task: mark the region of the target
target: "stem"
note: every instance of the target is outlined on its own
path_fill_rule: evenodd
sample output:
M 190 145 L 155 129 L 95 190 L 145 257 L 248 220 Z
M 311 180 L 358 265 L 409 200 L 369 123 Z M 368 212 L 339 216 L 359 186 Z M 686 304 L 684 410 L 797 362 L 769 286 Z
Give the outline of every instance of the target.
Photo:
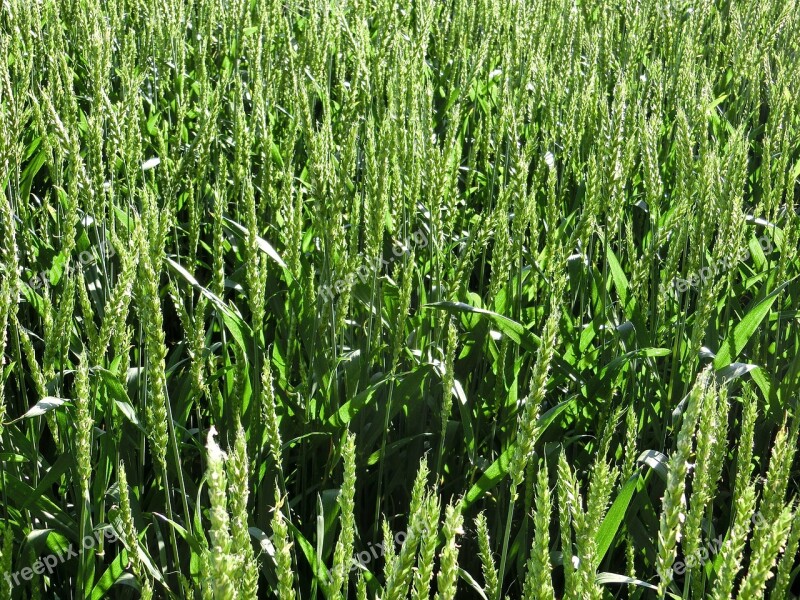
M 512 481 L 510 489 L 510 493 L 507 517 L 502 549 L 500 565 L 499 566 L 497 594 L 494 600 L 500 600 L 502 597 L 503 583 L 506 567 L 507 556 L 514 510 L 516 499 L 517 482 Z
M 377 535 L 380 529 L 378 525 L 380 519 L 383 481 L 384 473 L 385 452 L 391 412 L 393 393 L 395 381 L 394 376 L 394 371 L 390 376 L 391 378 L 386 409 L 386 415 L 384 421 L 384 428 L 382 433 L 381 452 L 379 466 L 378 486 L 374 524 L 375 525 L 373 538 L 377 542 Z

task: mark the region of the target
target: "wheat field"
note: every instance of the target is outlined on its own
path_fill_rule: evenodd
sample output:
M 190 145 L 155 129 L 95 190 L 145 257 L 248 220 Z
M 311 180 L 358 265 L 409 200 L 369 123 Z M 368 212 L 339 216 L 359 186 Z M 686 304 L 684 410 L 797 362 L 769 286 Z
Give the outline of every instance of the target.
M 800 414 L 800 5 L 791 0 L 1 0 L 0 13 L 0 600 L 138 598 L 223 600 L 576 599 L 786 600 L 800 596 Z

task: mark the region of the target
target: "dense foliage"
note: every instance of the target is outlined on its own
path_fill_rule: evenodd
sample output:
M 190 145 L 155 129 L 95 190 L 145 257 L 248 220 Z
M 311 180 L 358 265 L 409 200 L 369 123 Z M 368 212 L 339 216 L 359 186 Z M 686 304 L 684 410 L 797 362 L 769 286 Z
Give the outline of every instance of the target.
M 4 0 L 0 13 L 0 600 L 31 598 L 383 598 L 585 599 L 640 598 L 785 599 L 800 593 L 797 445 L 800 378 L 800 11 L 795 0 L 414 0 Z

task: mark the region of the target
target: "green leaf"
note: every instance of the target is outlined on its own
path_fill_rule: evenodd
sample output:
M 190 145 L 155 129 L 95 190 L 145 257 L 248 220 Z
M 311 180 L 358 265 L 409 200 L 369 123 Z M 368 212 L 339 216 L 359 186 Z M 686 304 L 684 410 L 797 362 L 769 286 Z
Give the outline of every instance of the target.
M 208 298 L 217 309 L 225 325 L 228 329 L 239 347 L 248 355 L 250 354 L 249 349 L 252 338 L 252 333 L 250 329 L 239 314 L 235 313 L 224 301 L 215 294 L 199 284 L 199 283 L 185 268 L 175 261 L 166 256 L 166 261 L 170 267 L 191 285 L 195 289 Z
M 203 549 L 197 539 L 192 535 L 182 526 L 164 515 L 157 512 L 153 512 L 152 515 L 163 521 L 175 530 L 187 543 L 195 554 L 200 555 L 203 553 Z
M 531 335 L 522 324 L 492 311 L 472 306 L 466 303 L 458 302 L 443 301 L 424 305 L 423 308 L 439 308 L 452 313 L 457 313 L 461 312 L 477 314 L 484 316 L 497 326 L 500 330 L 516 343 L 525 347 L 527 342 L 529 346 L 527 349 L 535 350 L 538 345 L 538 338 L 535 344 L 531 344 L 527 338 Z
M 282 268 L 286 269 L 287 265 L 272 245 L 256 234 L 256 242 L 260 250 L 266 254 Z M 242 225 L 227 217 L 222 218 L 229 224 L 231 229 L 243 240 L 250 232 Z
M 454 380 L 452 392 L 457 399 L 456 403 L 459 410 L 461 420 L 460 422 L 464 431 L 466 446 L 471 462 L 475 463 L 476 457 L 476 442 L 474 432 L 472 425 L 472 416 L 465 393 L 461 384 L 458 380 Z
M 141 424 L 131 403 L 127 393 L 124 387 L 120 382 L 116 375 L 109 370 L 101 367 L 91 367 L 90 374 L 98 373 L 103 381 L 109 396 L 114 402 L 115 407 L 134 425 L 141 431 L 145 431 Z
M 481 587 L 469 573 L 462 568 L 458 567 L 458 573 L 459 577 L 468 584 L 477 595 L 483 600 L 489 600 L 486 595 L 484 591 Z
M 769 313 L 773 304 L 780 293 L 792 280 L 781 285 L 754 306 L 747 314 L 733 329 L 721 346 L 713 362 L 714 368 L 718 370 L 725 368 L 740 354 L 763 320 Z
M 606 244 L 606 255 L 608 262 L 608 264 L 614 285 L 620 298 L 621 303 L 624 308 L 627 304 L 628 294 L 628 280 L 617 258 L 609 244 Z
M 324 584 L 329 580 L 329 574 L 327 568 L 318 561 L 316 551 L 312 545 L 292 523 L 287 520 L 286 524 L 289 530 L 291 531 L 295 541 L 311 567 L 317 582 L 321 583 L 320 588 L 325 592 L 328 586 Z
M 49 554 L 55 555 L 59 557 L 66 555 L 70 546 L 69 540 L 64 536 L 58 532 L 52 529 L 36 529 L 27 534 L 23 543 L 20 554 L 24 556 L 31 554 L 36 557 L 40 556 L 47 550 Z
M 61 406 L 70 400 L 51 396 L 47 396 L 40 400 L 24 414 L 16 419 L 13 420 L 6 423 L 8 425 L 12 424 L 24 419 L 41 416 Z
M 172 597 L 173 593 L 160 570 L 155 565 L 152 558 L 141 541 L 138 541 L 136 550 L 140 560 L 153 579 L 159 582 L 159 583 Z M 108 516 L 109 520 L 116 535 L 119 540 L 123 541 L 121 519 L 118 507 L 109 508 Z M 141 537 L 145 532 L 140 532 Z M 128 549 L 128 551 L 133 551 L 133 549 Z
M 767 401 L 770 402 L 773 388 L 771 380 L 763 369 L 760 367 L 751 371 L 750 372 L 750 376 L 759 388 Z
M 725 384 L 735 380 L 755 370 L 760 368 L 756 365 L 748 363 L 735 362 L 719 370 L 716 374 L 720 383 Z
M 480 315 L 488 319 L 503 333 L 523 348 L 535 354 L 541 343 L 541 338 L 529 331 L 521 324 L 513 320 L 491 311 L 460 302 L 443 301 L 424 305 L 423 308 L 438 308 L 451 313 L 470 313 Z M 555 370 L 573 382 L 581 385 L 585 383 L 579 373 L 568 363 L 558 356 L 554 355 L 552 361 Z
M 592 398 L 599 396 L 608 382 L 616 375 L 632 360 L 639 358 L 646 358 L 666 356 L 670 354 L 670 350 L 665 348 L 644 348 L 628 352 L 621 356 L 615 358 L 601 368 L 598 374 L 589 384 L 586 396 Z
M 10 504 L 19 510 L 29 510 L 33 516 L 54 526 L 53 529 L 59 532 L 72 541 L 77 541 L 79 537 L 77 523 L 58 505 L 44 495 L 45 490 L 49 493 L 50 489 L 35 489 L 26 483 L 22 482 L 11 473 L 6 470 L 4 478 L 0 478 L 0 487 L 10 500 Z
M 122 585 L 132 587 L 137 590 L 141 589 L 135 577 L 131 574 L 126 572 L 125 567 L 128 562 L 128 555 L 127 551 L 123 549 L 117 556 L 95 585 L 91 592 L 90 600 L 100 600 L 105 597 L 109 589 L 115 585 Z
M 602 523 L 599 528 L 595 537 L 595 541 L 597 549 L 594 568 L 597 569 L 613 541 L 625 516 L 627 510 L 634 492 L 640 479 L 640 475 L 636 472 L 625 484 L 619 491 L 614 501 L 605 516 Z
M 351 420 L 355 418 L 362 409 L 370 403 L 375 393 L 389 381 L 389 377 L 385 376 L 374 383 L 362 391 L 351 400 L 342 405 L 328 420 L 326 425 L 330 427 L 341 427 L 347 425 Z
M 508 447 L 491 465 L 483 474 L 475 485 L 473 485 L 464 497 L 464 502 L 463 506 L 465 509 L 473 504 L 479 498 L 499 483 L 507 475 L 511 465 L 511 460 L 517 447 L 516 441 Z
M 669 467 L 668 468 L 669 457 L 659 451 L 650 449 L 643 451 L 637 459 L 637 463 L 646 465 L 653 469 L 666 483 L 668 475 Z
M 464 497 L 463 504 L 464 511 L 487 492 L 493 488 L 508 475 L 513 454 L 517 446 L 516 442 L 508 447 L 481 476 Z M 575 398 L 563 402 L 552 408 L 539 418 L 537 424 L 540 434 L 544 432 L 555 419 L 569 407 L 575 403 Z
M 396 441 L 387 444 L 385 449 L 384 456 L 388 457 L 400 449 L 423 437 L 429 437 L 435 435 L 432 433 L 421 433 L 419 434 L 405 437 Z M 373 452 L 367 459 L 365 464 L 368 466 L 373 466 L 379 462 L 381 455 L 381 451 L 380 449 Z
M 147 171 L 153 169 L 162 163 L 160 157 L 154 157 L 144 162 L 141 166 L 142 172 Z
M 47 158 L 47 153 L 45 148 L 40 143 L 42 138 L 36 138 L 31 144 L 28 149 L 28 159 L 37 149 L 38 151 L 33 158 L 27 165 L 20 178 L 19 198 L 26 203 L 29 201 L 31 191 L 34 179 L 45 163 Z
M 596 582 L 602 585 L 612 583 L 634 585 L 654 590 L 659 589 L 655 586 L 639 579 L 629 577 L 619 574 L 603 572 L 604 573 L 598 573 L 596 577 Z
M 261 571 L 264 574 L 271 589 L 277 588 L 277 578 L 275 572 L 275 549 L 269 536 L 263 531 L 255 527 L 249 527 L 248 530 L 252 539 L 255 540 L 262 552 L 262 556 L 267 556 L 272 568 L 262 568 Z

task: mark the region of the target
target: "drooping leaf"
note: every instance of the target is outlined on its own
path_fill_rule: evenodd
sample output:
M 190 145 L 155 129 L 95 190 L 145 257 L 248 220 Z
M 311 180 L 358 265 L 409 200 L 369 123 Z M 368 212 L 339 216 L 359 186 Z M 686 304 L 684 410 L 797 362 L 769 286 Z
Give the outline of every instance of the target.
M 53 410 L 57 409 L 69 401 L 70 400 L 51 396 L 47 396 L 38 401 L 38 402 L 25 413 L 16 419 L 5 423 L 9 425 L 24 419 L 42 416 Z

